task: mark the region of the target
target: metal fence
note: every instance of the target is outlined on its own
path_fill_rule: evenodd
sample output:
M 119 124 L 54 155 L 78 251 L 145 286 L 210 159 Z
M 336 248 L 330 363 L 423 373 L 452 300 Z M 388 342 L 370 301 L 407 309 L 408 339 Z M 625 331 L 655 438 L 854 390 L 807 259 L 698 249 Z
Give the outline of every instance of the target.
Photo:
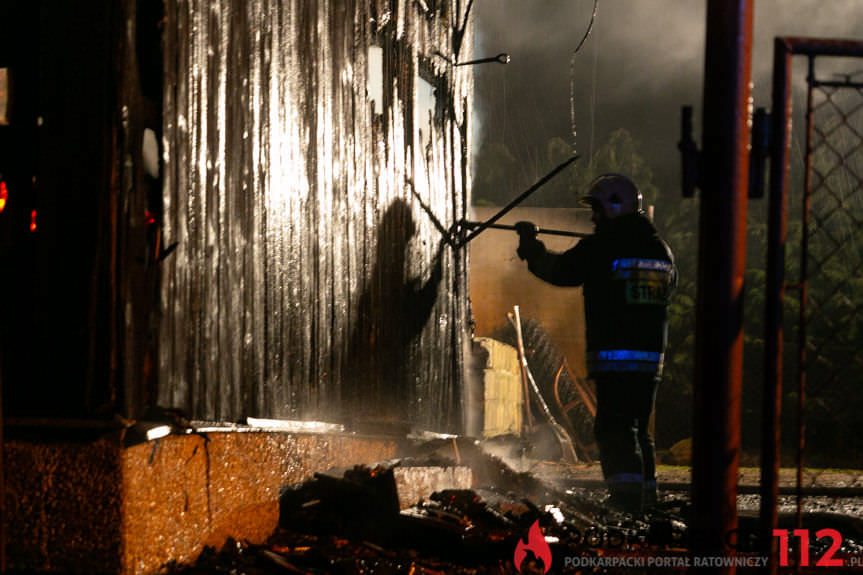
M 783 37 L 776 38 L 773 82 L 772 129 L 765 334 L 765 365 L 761 483 L 761 522 L 766 534 L 776 525 L 780 458 L 780 413 L 784 404 L 794 423 L 785 429 L 796 448 L 796 499 L 799 525 L 805 489 L 823 487 L 826 472 L 810 469 L 804 474 L 804 466 L 859 467 L 863 464 L 863 439 L 853 430 L 863 403 L 860 387 L 863 382 L 863 338 L 859 318 L 863 294 L 863 238 L 859 229 L 863 219 L 863 85 L 855 80 L 857 73 L 838 75 L 828 73 L 839 64 L 860 71 L 863 54 L 863 41 Z M 792 154 L 791 129 L 792 117 L 792 56 L 804 56 L 808 59 L 802 186 L 790 177 Z M 783 391 L 783 372 L 787 369 L 796 381 Z M 846 488 L 858 485 L 855 473 L 837 486 Z M 782 322 L 790 314 L 795 321 Z
M 798 432 L 801 451 L 809 443 L 814 466 L 859 466 L 863 461 L 863 439 L 857 434 L 845 434 L 838 440 L 835 427 L 825 422 L 851 423 L 863 407 L 863 333 L 859 324 L 863 295 L 863 232 L 863 83 L 855 82 L 853 75 L 820 79 L 816 73 L 816 57 L 810 54 L 806 116 L 806 142 L 800 230 L 798 299 L 797 345 L 798 349 L 797 383 L 798 405 L 801 415 Z M 807 417 L 819 425 L 806 428 Z M 828 456 L 819 461 L 818 453 Z

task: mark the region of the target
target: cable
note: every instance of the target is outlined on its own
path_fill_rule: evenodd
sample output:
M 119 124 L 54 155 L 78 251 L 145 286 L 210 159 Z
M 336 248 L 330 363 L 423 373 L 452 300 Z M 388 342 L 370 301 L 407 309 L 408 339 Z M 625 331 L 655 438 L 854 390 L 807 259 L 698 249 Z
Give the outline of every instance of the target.
M 593 49 L 593 58 L 591 80 L 590 120 L 590 133 L 588 153 L 589 153 L 589 159 L 588 166 L 592 168 L 594 159 L 594 150 L 596 109 L 597 77 L 597 68 L 599 49 L 598 43 L 600 39 L 596 38 L 594 42 Z
M 592 31 L 597 13 L 599 0 L 594 0 L 593 8 L 587 29 L 572 54 L 570 65 L 570 108 L 571 124 L 573 143 L 573 154 L 576 153 L 576 136 L 575 105 L 575 62 L 576 56 L 579 52 L 590 35 Z
M 596 14 L 597 14 L 598 0 L 594 0 L 593 8 L 590 20 L 586 31 L 584 35 L 575 49 L 572 56 L 574 56 L 578 53 L 587 39 L 590 35 L 592 31 L 595 20 Z

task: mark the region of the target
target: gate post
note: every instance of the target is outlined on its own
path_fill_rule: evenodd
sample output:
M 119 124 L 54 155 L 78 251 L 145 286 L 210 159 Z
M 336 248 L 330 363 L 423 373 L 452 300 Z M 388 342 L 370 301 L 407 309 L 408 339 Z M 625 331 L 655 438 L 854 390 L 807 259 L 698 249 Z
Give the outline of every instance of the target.
M 740 442 L 740 408 L 743 340 L 743 282 L 745 267 L 746 221 L 748 181 L 749 105 L 753 8 L 753 0 L 708 0 L 703 121 L 703 163 L 700 226 L 699 272 L 697 314 L 696 375 L 692 474 L 692 496 L 693 506 L 691 551 L 697 556 L 731 556 L 735 551 L 728 545 L 737 527 L 737 477 Z M 714 568 L 713 573 L 735 573 L 734 567 Z
M 778 480 L 780 461 L 780 420 L 782 396 L 783 310 L 785 291 L 785 257 L 789 139 L 791 111 L 790 71 L 792 51 L 788 43 L 782 38 L 776 38 L 774 44 L 774 64 L 772 94 L 772 131 L 770 177 L 770 191 L 768 213 L 765 321 L 765 356 L 762 398 L 762 436 L 760 494 L 761 499 L 760 518 L 762 550 L 770 557 L 770 572 L 775 574 L 776 566 L 773 555 L 776 546 L 771 533 L 777 523 Z

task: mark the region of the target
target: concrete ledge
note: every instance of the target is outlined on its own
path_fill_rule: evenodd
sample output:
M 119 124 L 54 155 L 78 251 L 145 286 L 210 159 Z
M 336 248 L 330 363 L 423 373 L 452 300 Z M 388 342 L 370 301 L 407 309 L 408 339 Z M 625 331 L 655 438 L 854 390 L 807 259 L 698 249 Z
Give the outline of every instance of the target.
M 398 455 L 399 447 L 394 439 L 335 434 L 209 432 L 205 434 L 170 436 L 124 449 L 119 434 L 90 443 L 7 441 L 4 446 L 6 482 L 7 567 L 41 572 L 151 574 L 170 561 L 193 561 L 206 545 L 219 546 L 229 537 L 262 543 L 278 524 L 278 494 L 281 486 L 306 480 L 316 471 L 390 459 Z

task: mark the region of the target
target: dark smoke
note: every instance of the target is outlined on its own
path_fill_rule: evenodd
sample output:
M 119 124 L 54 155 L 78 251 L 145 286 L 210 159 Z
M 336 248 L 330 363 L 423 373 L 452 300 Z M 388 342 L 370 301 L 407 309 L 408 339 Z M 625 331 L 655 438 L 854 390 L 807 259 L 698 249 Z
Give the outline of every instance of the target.
M 625 127 L 641 145 L 641 151 L 653 169 L 661 189 L 677 194 L 679 163 L 676 145 L 679 138 L 680 106 L 694 104 L 698 125 L 703 78 L 706 1 L 690 0 L 600 0 L 593 33 L 575 60 L 577 151 L 584 155 L 602 143 L 612 131 Z M 481 126 L 476 143 L 505 142 L 522 167 L 523 181 L 512 184 L 516 191 L 548 169 L 542 162 L 542 151 L 550 137 L 563 137 L 572 145 L 569 97 L 570 55 L 585 31 L 593 6 L 593 0 L 485 0 L 475 5 L 476 56 L 509 52 L 513 58 L 509 66 L 485 65 L 476 69 L 477 95 L 475 105 Z M 752 74 L 756 105 L 769 107 L 773 38 L 778 35 L 863 38 L 863 4 L 857 0 L 756 0 Z M 841 67 L 846 72 L 855 72 L 863 66 L 854 62 Z M 796 75 L 801 82 L 804 72 Z

